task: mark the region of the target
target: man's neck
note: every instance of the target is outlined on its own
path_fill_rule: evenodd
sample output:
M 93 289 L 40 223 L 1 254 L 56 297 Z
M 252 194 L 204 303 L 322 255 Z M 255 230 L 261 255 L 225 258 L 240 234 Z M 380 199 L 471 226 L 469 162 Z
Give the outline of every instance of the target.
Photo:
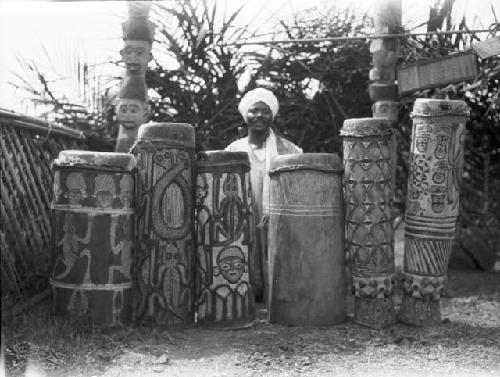
M 266 140 L 269 135 L 269 129 L 268 129 L 264 132 L 250 132 L 249 130 L 248 136 L 248 140 L 249 144 L 253 144 L 254 145 L 258 148 L 262 148 L 262 147 Z

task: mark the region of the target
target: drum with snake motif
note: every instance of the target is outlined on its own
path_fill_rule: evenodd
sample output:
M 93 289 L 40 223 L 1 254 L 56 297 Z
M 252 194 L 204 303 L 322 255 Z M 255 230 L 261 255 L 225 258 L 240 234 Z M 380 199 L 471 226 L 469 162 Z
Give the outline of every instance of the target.
M 412 112 L 413 124 L 410 157 L 410 167 L 405 217 L 403 299 L 399 316 L 401 321 L 414 325 L 433 325 L 441 322 L 440 298 L 445 280 L 455 232 L 456 221 L 459 213 L 459 205 L 460 183 L 462 178 L 465 126 L 469 110 L 465 102 L 433 99 L 417 99 Z
M 61 151 L 54 163 L 54 197 L 51 205 L 53 214 L 53 268 L 50 281 L 53 295 L 53 311 L 57 315 L 98 325 L 117 325 L 129 322 L 132 317 L 131 292 L 132 284 L 131 272 L 134 244 L 134 186 L 135 158 L 130 154 L 65 150 Z
M 195 257 L 194 244 L 194 160 L 195 140 L 194 129 L 190 124 L 172 123 L 149 123 L 139 127 L 138 140 L 130 151 L 136 156 L 138 169 L 137 182 L 137 251 L 135 259 L 135 268 L 136 288 L 134 294 L 134 316 L 137 321 L 156 324 L 194 323 L 194 261 Z
M 198 153 L 197 158 L 196 203 L 197 269 L 197 318 L 199 322 L 226 324 L 252 321 L 255 313 L 253 292 L 250 282 L 250 266 L 249 259 L 252 255 L 253 235 L 252 198 L 249 173 L 250 164 L 247 152 L 209 151 Z
M 268 234 L 270 287 L 269 308 L 269 318 L 272 323 L 291 325 L 302 325 L 323 326 L 343 323 L 346 314 L 345 279 L 344 223 L 342 185 L 342 163 L 338 155 L 322 153 L 278 155 L 272 159 L 269 173 L 270 181 L 269 223 Z

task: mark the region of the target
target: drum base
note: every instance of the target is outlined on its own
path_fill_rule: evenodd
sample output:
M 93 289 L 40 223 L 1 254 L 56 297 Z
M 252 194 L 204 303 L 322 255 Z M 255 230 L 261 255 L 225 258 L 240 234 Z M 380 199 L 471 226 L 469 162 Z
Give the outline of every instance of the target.
M 410 325 L 419 326 L 433 326 L 441 323 L 440 300 L 422 299 L 418 299 L 404 295 L 403 298 L 400 311 L 398 317 L 399 321 Z
M 372 328 L 379 329 L 387 327 L 395 323 L 395 318 L 394 305 L 392 297 L 386 298 L 365 298 L 355 297 L 355 301 L 354 322 Z

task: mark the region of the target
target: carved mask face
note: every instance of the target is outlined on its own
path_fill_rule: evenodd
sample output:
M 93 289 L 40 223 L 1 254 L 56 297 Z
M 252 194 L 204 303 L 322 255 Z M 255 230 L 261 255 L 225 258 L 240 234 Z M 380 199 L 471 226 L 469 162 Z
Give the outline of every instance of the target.
M 123 208 L 130 208 L 131 204 L 132 192 L 127 190 L 123 190 L 120 194 L 120 200 L 122 204 Z
M 82 191 L 79 189 L 70 189 L 68 195 L 68 199 L 70 204 L 73 205 L 80 205 L 83 197 Z
M 431 186 L 429 190 L 429 191 L 431 195 L 431 207 L 433 211 L 437 213 L 441 213 L 444 209 L 445 203 L 445 196 L 446 190 L 444 187 L 438 186 Z
M 448 135 L 437 135 L 435 153 L 435 157 L 439 159 L 442 159 L 446 157 L 448 149 L 448 143 L 449 139 L 450 139 Z
M 436 166 L 436 170 L 432 177 L 432 180 L 437 184 L 442 184 L 445 182 L 446 178 L 446 174 L 448 170 L 448 166 L 444 164 L 440 164 Z
M 107 208 L 111 207 L 113 199 L 113 196 L 111 192 L 107 191 L 99 191 L 95 194 L 97 202 L 97 203 L 100 208 Z
M 424 153 L 427 149 L 430 138 L 430 134 L 426 133 L 419 133 L 416 138 L 416 147 L 419 152 Z
M 126 39 L 124 42 L 124 46 L 120 53 L 122 58 L 126 65 L 127 75 L 131 76 L 136 75 L 145 75 L 149 61 L 152 59 L 151 48 L 151 44 L 147 41 Z
M 229 247 L 221 251 L 217 259 L 217 265 L 214 269 L 214 275 L 217 276 L 222 275 L 229 283 L 234 284 L 238 282 L 241 278 L 244 272 L 247 272 L 247 264 L 245 261 L 245 257 L 242 251 L 237 247 Z
M 149 114 L 148 107 L 147 103 L 136 99 L 123 98 L 119 100 L 117 108 L 117 118 L 119 123 L 124 127 L 128 129 L 137 128 L 141 125 L 147 122 L 147 119 Z
M 232 284 L 236 283 L 240 280 L 245 269 L 246 263 L 241 258 L 235 257 L 226 257 L 221 259 L 218 265 L 221 274 L 228 282 Z

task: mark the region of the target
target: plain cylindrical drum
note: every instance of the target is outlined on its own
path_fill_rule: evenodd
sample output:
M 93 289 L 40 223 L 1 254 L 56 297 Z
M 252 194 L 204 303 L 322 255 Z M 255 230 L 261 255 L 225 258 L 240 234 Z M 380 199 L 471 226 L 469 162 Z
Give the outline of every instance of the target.
M 136 289 L 134 295 L 134 317 L 138 322 L 160 324 L 189 323 L 194 322 L 194 262 L 195 258 L 194 241 L 194 160 L 195 138 L 194 129 L 190 124 L 172 123 L 149 123 L 139 127 L 138 140 L 130 151 L 136 156 L 138 169 L 137 184 L 137 249 L 135 264 Z
M 395 319 L 393 298 L 394 284 L 394 235 L 392 219 L 392 186 L 391 141 L 392 131 L 389 120 L 384 118 L 358 118 L 345 120 L 341 133 L 343 140 L 343 147 L 346 214 L 346 241 L 352 276 L 352 288 L 355 298 L 354 321 L 370 327 L 381 328 L 392 324 Z
M 273 158 L 270 165 L 270 191 L 268 241 L 270 294 L 269 299 L 269 320 L 273 323 L 289 325 L 303 325 L 324 326 L 342 323 L 345 319 L 345 263 L 344 240 L 344 218 L 342 188 L 342 164 L 338 155 L 319 153 L 279 155 Z
M 132 285 L 131 268 L 133 260 L 134 242 L 134 185 L 135 163 L 134 157 L 130 154 L 65 150 L 61 152 L 53 164 L 54 174 L 54 195 L 51 207 L 53 216 L 53 259 L 50 283 L 52 288 L 54 314 L 66 317 L 72 320 L 84 319 L 86 323 L 101 325 L 117 325 L 129 322 L 132 318 L 131 291 Z
M 463 153 L 466 121 L 469 112 L 465 102 L 433 99 L 417 99 L 412 112 L 413 124 L 410 154 L 410 167 L 405 218 L 403 297 L 399 318 L 403 322 L 414 325 L 433 325 L 441 322 L 440 305 L 440 298 L 445 280 L 455 232 L 456 221 L 459 213 L 459 197 L 463 166 Z
M 252 254 L 253 232 L 252 199 L 250 181 L 250 163 L 246 152 L 209 151 L 197 153 L 196 200 L 196 222 L 197 258 L 196 262 L 197 282 L 196 286 L 197 300 L 197 318 L 199 322 L 226 324 L 253 321 L 255 313 L 254 300 L 250 277 L 250 258 Z

